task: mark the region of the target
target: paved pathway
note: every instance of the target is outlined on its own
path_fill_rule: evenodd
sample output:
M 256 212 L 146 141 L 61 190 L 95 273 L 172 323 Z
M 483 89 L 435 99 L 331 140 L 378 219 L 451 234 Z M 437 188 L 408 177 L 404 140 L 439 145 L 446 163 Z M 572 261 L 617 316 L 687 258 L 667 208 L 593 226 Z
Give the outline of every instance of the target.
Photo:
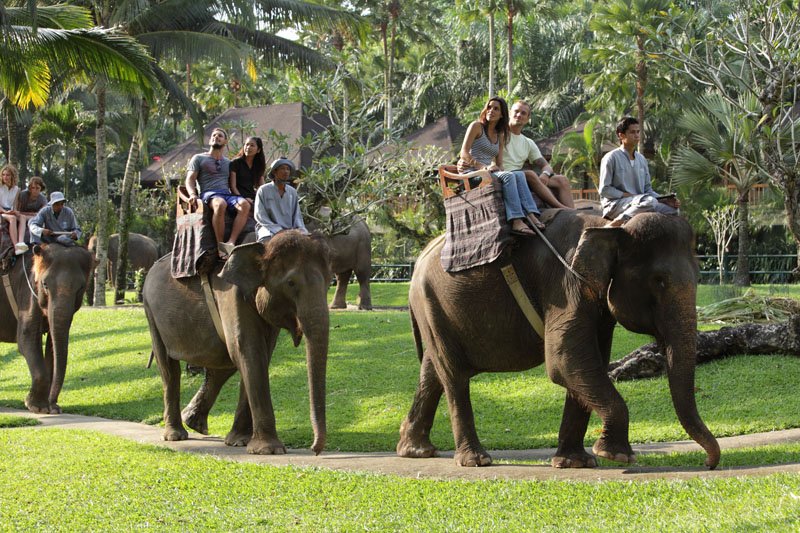
M 441 457 L 426 459 L 405 459 L 388 452 L 372 453 L 325 451 L 318 457 L 308 450 L 290 450 L 287 455 L 259 456 L 247 454 L 245 449 L 225 446 L 221 437 L 203 436 L 190 431 L 190 440 L 176 442 L 162 441 L 162 428 L 144 424 L 71 414 L 51 415 L 38 415 L 25 411 L 0 407 L 0 413 L 35 418 L 42 424 L 35 427 L 93 430 L 142 443 L 166 447 L 178 451 L 205 454 L 228 460 L 282 466 L 320 467 L 338 470 L 366 472 L 417 478 L 456 479 L 513 479 L 601 481 L 610 480 L 629 480 L 713 478 L 749 475 L 765 475 L 781 472 L 800 473 L 800 463 L 761 467 L 719 468 L 711 472 L 702 466 L 672 467 L 644 467 L 630 466 L 587 469 L 555 469 L 546 465 L 504 464 L 481 468 L 465 468 L 454 465 L 451 452 L 443 452 Z M 723 450 L 786 442 L 800 442 L 800 428 L 718 439 Z M 495 461 L 547 460 L 554 454 L 554 449 L 502 450 L 490 452 Z M 692 441 L 633 445 L 637 453 L 659 453 L 697 451 L 701 448 Z

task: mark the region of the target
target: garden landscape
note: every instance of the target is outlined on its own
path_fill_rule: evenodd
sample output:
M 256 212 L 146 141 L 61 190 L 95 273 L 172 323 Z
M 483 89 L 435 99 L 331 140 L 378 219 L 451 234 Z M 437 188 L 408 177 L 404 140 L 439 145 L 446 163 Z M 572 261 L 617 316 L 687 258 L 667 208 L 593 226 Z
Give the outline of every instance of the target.
M 146 530 L 685 531 L 800 531 L 800 162 L 800 2 L 793 0 L 690 2 L 678 0 L 359 0 L 67 2 L 0 0 L 0 411 L 0 531 Z M 599 211 L 608 207 L 609 158 L 621 144 L 659 212 L 623 216 Z M 471 245 L 465 234 L 496 231 L 499 252 L 457 271 L 448 255 Z M 291 226 L 267 231 L 263 190 L 292 202 Z M 517 168 L 523 193 L 538 195 L 518 218 L 500 172 Z M 536 144 L 521 166 L 512 166 L 508 137 L 520 133 Z M 496 136 L 498 154 L 480 162 L 472 149 L 478 137 Z M 202 198 L 212 174 L 229 197 Z M 482 220 L 481 194 L 497 207 L 484 226 Z M 58 227 L 38 227 L 45 211 L 60 221 Z M 481 253 L 494 254 L 494 242 L 479 240 Z

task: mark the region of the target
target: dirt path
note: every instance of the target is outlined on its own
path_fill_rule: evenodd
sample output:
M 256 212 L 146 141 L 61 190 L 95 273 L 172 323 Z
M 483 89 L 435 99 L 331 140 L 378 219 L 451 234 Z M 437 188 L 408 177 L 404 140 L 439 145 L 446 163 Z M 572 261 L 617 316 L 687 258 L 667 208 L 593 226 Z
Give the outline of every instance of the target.
M 366 472 L 420 478 L 477 480 L 488 479 L 565 480 L 587 481 L 672 479 L 711 478 L 751 475 L 759 476 L 782 472 L 800 473 L 800 463 L 761 467 L 721 468 L 711 471 L 701 466 L 680 468 L 666 467 L 604 467 L 592 469 L 574 469 L 558 470 L 545 465 L 505 464 L 482 468 L 465 468 L 454 465 L 451 452 L 444 452 L 441 457 L 428 459 L 405 459 L 388 452 L 368 453 L 326 451 L 316 457 L 308 450 L 289 450 L 288 455 L 268 456 L 256 456 L 247 454 L 245 449 L 225 446 L 220 437 L 199 435 L 190 431 L 190 440 L 177 442 L 162 441 L 162 428 L 143 424 L 70 414 L 52 415 L 38 415 L 24 411 L 0 407 L 0 413 L 35 418 L 41 423 L 40 428 L 84 429 L 96 431 L 142 443 L 160 446 L 179 451 L 204 454 L 235 461 L 283 466 L 317 467 L 348 471 Z M 718 439 L 723 451 L 729 449 L 787 442 L 800 442 L 800 429 L 789 430 Z M 502 450 L 490 452 L 495 461 L 548 460 L 554 452 L 553 448 L 530 450 Z M 701 449 L 693 441 L 634 445 L 634 450 L 641 454 L 694 451 Z

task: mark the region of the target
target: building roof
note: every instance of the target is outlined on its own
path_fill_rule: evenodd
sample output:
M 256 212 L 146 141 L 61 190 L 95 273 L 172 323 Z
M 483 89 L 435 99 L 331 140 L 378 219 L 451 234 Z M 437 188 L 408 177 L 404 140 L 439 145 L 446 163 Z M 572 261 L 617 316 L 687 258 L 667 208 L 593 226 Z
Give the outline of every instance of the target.
M 419 130 L 405 137 L 405 139 L 411 143 L 414 148 L 420 149 L 426 146 L 435 146 L 449 154 L 455 155 L 459 152 L 464 136 L 466 132 L 466 128 L 454 117 L 444 116 L 431 123 Z
M 254 135 L 262 138 L 268 165 L 275 158 L 284 156 L 293 161 L 298 169 L 311 165 L 312 153 L 306 149 L 298 151 L 296 147 L 298 139 L 306 134 L 319 132 L 331 122 L 323 115 L 307 116 L 303 103 L 289 103 L 264 106 L 229 109 L 210 122 L 204 130 L 204 144 L 214 128 L 220 127 L 226 130 L 229 136 L 229 157 L 233 157 L 248 136 Z M 140 181 L 143 186 L 151 186 L 164 180 L 164 173 L 177 181 L 184 180 L 187 163 L 193 155 L 207 151 L 209 146 L 199 144 L 194 136 L 162 155 L 156 155 L 159 159 L 154 161 L 141 172 Z M 279 147 L 275 146 L 267 133 L 272 130 L 286 138 L 294 153 L 278 153 Z

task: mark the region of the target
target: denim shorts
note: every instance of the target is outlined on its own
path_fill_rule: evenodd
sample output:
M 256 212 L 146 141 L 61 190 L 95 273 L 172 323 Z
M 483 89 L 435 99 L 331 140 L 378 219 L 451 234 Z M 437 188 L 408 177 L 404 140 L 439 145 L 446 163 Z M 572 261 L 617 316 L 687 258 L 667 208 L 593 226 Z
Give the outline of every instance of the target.
M 236 206 L 242 202 L 247 200 L 243 197 L 232 194 L 230 192 L 210 191 L 201 193 L 201 197 L 202 201 L 207 204 L 213 198 L 219 197 L 225 200 L 227 205 L 226 211 L 229 215 L 234 216 L 236 215 Z

